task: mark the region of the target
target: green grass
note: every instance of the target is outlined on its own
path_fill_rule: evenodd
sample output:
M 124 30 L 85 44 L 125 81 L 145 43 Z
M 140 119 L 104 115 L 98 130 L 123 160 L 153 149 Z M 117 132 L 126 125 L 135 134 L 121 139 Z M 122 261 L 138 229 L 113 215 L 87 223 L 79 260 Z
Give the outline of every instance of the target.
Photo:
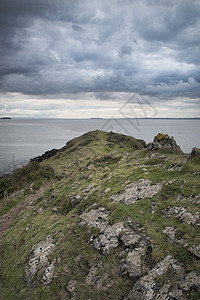
M 163 213 L 165 209 L 173 206 L 186 207 L 188 211 L 194 213 L 200 209 L 197 205 L 189 201 L 189 197 L 200 194 L 200 166 L 187 162 L 185 156 L 160 151 L 158 158 L 150 158 L 150 152 L 142 148 L 143 142 L 125 136 L 109 134 L 105 132 L 96 131 L 84 135 L 69 142 L 54 156 L 39 164 L 31 165 L 9 177 L 1 178 L 0 183 L 1 195 L 6 188 L 10 193 L 24 189 L 24 194 L 30 193 L 31 183 L 34 191 L 47 182 L 53 180 L 50 188 L 39 198 L 31 209 L 27 209 L 22 212 L 2 237 L 0 254 L 2 259 L 0 264 L 0 299 L 50 299 L 61 299 L 61 294 L 67 299 L 66 285 L 72 279 L 77 281 L 77 298 L 85 300 L 108 299 L 121 299 L 132 289 L 132 281 L 126 276 L 120 276 L 118 267 L 120 260 L 120 247 L 111 251 L 110 255 L 103 255 L 88 243 L 91 235 L 96 237 L 100 234 L 98 229 L 93 227 L 89 229 L 85 226 L 79 226 L 80 214 L 95 208 L 104 207 L 110 211 L 109 224 L 125 221 L 129 218 L 141 226 L 152 242 L 152 256 L 154 261 L 158 262 L 170 254 L 185 266 L 186 271 L 193 270 L 200 275 L 200 263 L 198 259 L 181 246 L 169 242 L 162 232 L 166 226 L 175 226 L 190 246 L 199 244 L 199 228 L 179 221 L 176 216 L 166 217 Z M 56 259 L 55 270 L 56 275 L 53 281 L 47 288 L 38 283 L 34 288 L 28 287 L 25 281 L 24 268 L 29 259 L 31 248 L 37 243 L 46 239 L 47 235 L 51 235 L 56 246 L 56 250 L 50 255 L 49 260 Z M 148 179 L 154 184 L 163 182 L 162 190 L 152 198 L 139 199 L 136 203 L 127 205 L 113 203 L 110 198 L 114 194 L 123 191 L 128 184 L 136 181 L 141 178 Z M 98 290 L 96 284 L 88 286 L 85 281 L 91 267 L 97 262 L 102 262 L 97 274 L 106 287 L 112 281 L 112 287 L 107 290 Z M 2 198 L 0 204 L 0 213 L 3 214 L 25 198 L 23 193 L 8 200 Z M 174 164 L 183 165 L 182 170 L 169 172 L 169 167 Z M 196 290 L 189 290 L 189 299 L 198 299 Z M 98 190 L 84 192 L 91 184 Z M 186 198 L 180 201 L 176 200 L 179 194 Z M 75 204 L 72 204 L 72 198 L 79 195 Z M 167 273 L 165 278 L 160 278 L 161 282 L 166 281 L 168 277 Z M 168 180 L 176 179 L 173 183 L 167 185 Z M 107 188 L 111 188 L 108 193 L 103 193 Z M 154 206 L 154 214 L 151 213 Z

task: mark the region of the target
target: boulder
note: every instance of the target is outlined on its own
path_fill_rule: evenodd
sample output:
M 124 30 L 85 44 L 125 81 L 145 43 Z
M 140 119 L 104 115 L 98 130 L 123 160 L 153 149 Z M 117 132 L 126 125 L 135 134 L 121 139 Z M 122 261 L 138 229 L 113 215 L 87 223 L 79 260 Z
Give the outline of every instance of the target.
M 196 147 L 194 147 L 191 152 L 190 157 L 189 155 L 188 161 L 194 162 L 196 163 L 200 163 L 200 149 Z
M 170 137 L 168 134 L 158 133 L 154 138 L 153 142 L 149 143 L 147 146 L 148 149 L 150 150 L 154 150 L 156 151 L 160 149 L 170 150 L 171 152 L 178 153 L 183 153 L 181 149 L 177 144 L 173 136 Z

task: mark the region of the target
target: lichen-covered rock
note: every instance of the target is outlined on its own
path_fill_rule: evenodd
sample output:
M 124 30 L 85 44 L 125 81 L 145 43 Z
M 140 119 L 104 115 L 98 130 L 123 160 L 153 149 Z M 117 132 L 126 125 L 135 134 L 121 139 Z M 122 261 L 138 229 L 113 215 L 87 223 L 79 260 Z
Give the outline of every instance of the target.
M 140 198 L 141 199 L 149 197 L 151 198 L 152 197 L 159 192 L 162 188 L 163 183 L 159 183 L 155 185 L 151 185 L 151 181 L 149 180 L 143 179 L 139 179 L 139 180 L 126 186 L 124 192 L 119 194 L 115 194 L 111 196 L 111 200 L 116 203 L 120 202 L 126 205 L 129 204 L 137 202 Z
M 193 197 L 190 197 L 190 200 L 189 201 L 194 204 L 197 205 L 199 205 L 200 207 L 200 194 Z
M 197 212 L 193 213 L 193 214 L 189 212 L 186 211 L 180 214 L 180 212 L 177 217 L 179 220 L 185 223 L 193 225 L 200 226 L 200 214 Z
M 25 268 L 25 273 L 26 281 L 28 285 L 33 286 L 37 284 L 38 279 L 36 279 L 36 274 L 42 271 L 42 276 L 39 280 L 43 285 L 47 285 L 53 280 L 54 274 L 54 265 L 55 261 L 49 262 L 48 256 L 55 250 L 55 246 L 52 241 L 52 237 L 48 236 L 46 240 L 38 243 L 32 247 L 31 252 L 30 258 Z
M 189 161 L 197 163 L 200 163 L 200 149 L 196 147 L 194 147 L 191 152 L 189 157 L 188 160 Z
M 101 207 L 95 210 L 94 209 L 89 211 L 90 212 L 83 213 L 80 217 L 81 220 L 80 225 L 88 224 L 87 225 L 87 227 L 96 227 L 101 231 L 103 231 L 106 227 L 108 224 L 109 213 L 105 208 Z
M 199 258 L 200 258 L 200 243 L 199 245 L 191 247 L 189 249 L 190 252 Z
M 43 285 L 47 285 L 51 283 L 54 277 L 54 268 L 55 260 L 53 260 L 50 265 L 46 268 L 43 276 L 41 280 L 41 282 Z
M 84 219 L 84 224 L 87 224 L 88 227 L 95 226 L 96 222 L 100 230 L 99 236 L 95 238 L 90 236 L 90 242 L 93 247 L 105 255 L 109 255 L 112 250 L 120 246 L 120 254 L 121 262 L 119 266 L 120 272 L 121 274 L 126 275 L 130 277 L 135 277 L 142 276 L 144 271 L 149 269 L 149 264 L 147 264 L 145 260 L 152 261 L 151 254 L 152 248 L 151 243 L 148 237 L 142 233 L 142 229 L 138 224 L 134 224 L 131 220 L 127 219 L 126 222 L 119 222 L 112 225 L 108 225 L 108 213 L 104 208 L 100 208 L 81 215 L 82 222 Z M 97 284 L 96 276 L 98 264 L 93 266 L 90 271 L 85 281 L 89 284 L 94 284 L 94 279 Z M 104 223 L 99 223 L 96 221 L 100 219 Z
M 182 153 L 182 151 L 180 147 L 177 144 L 173 136 L 168 136 L 168 134 L 158 133 L 154 138 L 153 142 L 149 143 L 147 146 L 148 149 L 151 150 L 155 150 L 164 149 L 169 150 L 175 153 Z
M 165 209 L 163 213 L 168 217 L 175 215 L 177 219 L 178 219 L 182 222 L 186 223 L 190 225 L 200 226 L 200 214 L 198 212 L 190 213 L 192 212 L 187 212 L 186 208 L 182 207 L 172 206 L 174 207 L 172 207 Z
M 101 235 L 97 238 L 95 238 L 93 244 L 96 249 L 100 251 L 104 254 L 106 254 L 110 253 L 111 250 L 119 246 L 119 237 L 121 233 L 125 230 L 125 228 L 122 222 L 120 222 L 110 226 L 108 226 Z
M 127 253 L 125 253 L 125 257 L 122 261 L 122 263 L 120 267 L 123 275 L 127 273 L 129 277 L 138 277 L 144 275 L 143 272 L 144 262 L 142 258 L 145 256 L 146 252 L 146 248 L 144 245 L 140 247 L 136 247 L 135 249 L 127 249 Z
M 200 291 L 200 277 L 197 276 L 195 272 L 193 272 L 186 274 L 183 266 L 178 263 L 172 256 L 167 256 L 164 260 L 159 263 L 146 275 L 137 280 L 128 296 L 123 300 L 154 300 L 152 299 L 163 300 L 173 299 L 182 300 L 187 300 L 187 291 L 192 287 Z M 167 276 L 168 273 L 174 274 L 171 276 Z
M 148 149 L 152 151 L 153 150 L 157 151 L 158 150 L 162 148 L 161 144 L 157 142 L 152 142 L 148 144 L 147 147 Z
M 177 215 L 177 214 L 185 212 L 186 209 L 184 207 L 180 207 L 174 206 L 173 207 L 167 208 L 163 211 L 164 215 L 168 217 L 172 216 L 173 215 Z

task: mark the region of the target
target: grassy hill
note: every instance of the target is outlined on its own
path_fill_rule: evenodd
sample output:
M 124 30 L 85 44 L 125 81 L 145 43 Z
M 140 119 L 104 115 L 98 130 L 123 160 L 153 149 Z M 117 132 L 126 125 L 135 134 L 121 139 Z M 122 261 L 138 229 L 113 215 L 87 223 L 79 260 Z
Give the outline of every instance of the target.
M 30 164 L 8 176 L 0 178 L 0 246 L 0 299 L 30 299 L 78 299 L 82 300 L 105 299 L 200 299 L 200 237 L 199 233 L 200 223 L 200 165 L 187 160 L 187 155 L 166 150 L 150 151 L 144 141 L 123 135 L 96 130 L 85 134 L 70 141 L 62 148 L 35 159 Z

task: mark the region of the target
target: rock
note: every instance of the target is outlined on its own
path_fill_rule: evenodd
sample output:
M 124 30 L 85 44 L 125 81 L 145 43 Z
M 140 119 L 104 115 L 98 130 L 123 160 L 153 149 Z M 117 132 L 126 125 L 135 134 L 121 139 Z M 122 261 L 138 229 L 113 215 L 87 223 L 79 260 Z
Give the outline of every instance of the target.
M 95 187 L 94 184 L 90 184 L 88 187 L 83 190 L 83 193 L 87 193 L 87 195 L 93 193 L 97 192 L 100 188 L 100 186 Z
M 162 148 L 161 144 L 157 142 L 152 142 L 148 144 L 147 147 L 148 149 L 152 151 L 153 150 L 157 151 L 158 150 Z
M 151 270 L 148 274 L 142 277 L 135 283 L 133 288 L 127 297 L 126 300 L 130 299 L 139 300 L 143 299 L 147 300 L 156 299 L 156 290 L 155 292 L 156 284 L 156 279 L 160 276 L 166 273 L 171 266 L 175 263 L 171 256 L 167 256 L 163 261 L 156 265 L 156 267 Z
M 175 140 L 174 137 L 171 137 L 167 135 L 169 134 L 158 133 L 154 138 L 153 142 L 149 143 L 147 146 L 148 149 L 151 150 L 156 150 L 163 149 L 172 151 L 174 153 L 183 153 L 180 147 L 177 145 Z
M 123 259 L 121 267 L 122 273 L 123 274 L 128 274 L 130 278 L 131 277 L 138 277 L 144 275 L 143 273 L 143 269 L 144 263 L 142 259 L 146 252 L 146 247 L 136 247 L 138 248 L 128 250 L 128 254 L 126 255 L 125 259 Z
M 96 227 L 102 232 L 107 227 L 108 223 L 109 213 L 105 208 L 101 207 L 95 210 L 92 210 L 86 213 L 84 213 L 80 216 L 81 220 L 79 224 L 82 225 L 87 224 L 87 227 L 91 228 L 92 227 Z
M 193 214 L 189 212 L 185 212 L 181 213 L 180 215 L 180 212 L 178 216 L 179 220 L 185 223 L 193 225 L 200 226 L 200 214 L 197 212 L 196 212 Z
M 167 256 L 164 260 L 159 263 L 146 275 L 137 280 L 128 296 L 123 300 L 155 300 L 153 299 L 162 300 L 174 299 L 181 300 L 188 300 L 187 293 L 191 287 L 197 289 L 200 293 L 200 277 L 197 276 L 195 272 L 191 272 L 186 275 L 184 268 L 175 260 L 171 256 Z M 166 280 L 166 274 L 169 273 L 174 274 Z
M 167 208 L 163 211 L 164 215 L 168 217 L 172 216 L 173 215 L 177 215 L 177 214 L 185 212 L 187 210 L 183 207 L 172 206 L 174 207 Z
M 43 285 L 47 285 L 48 284 L 53 280 L 54 274 L 54 266 L 55 260 L 51 263 L 49 262 L 48 257 L 50 253 L 55 250 L 55 245 L 53 244 L 51 236 L 48 236 L 46 240 L 38 243 L 34 246 L 32 247 L 31 252 L 31 257 L 28 262 L 28 263 L 25 268 L 25 273 L 26 281 L 28 285 L 33 286 L 37 284 L 36 276 L 38 272 L 43 274 L 43 276 L 40 280 L 40 281 Z
M 128 230 L 130 231 L 125 232 L 121 238 L 121 240 L 124 246 L 127 247 L 133 247 L 137 244 L 138 244 L 141 239 L 141 235 L 137 234 L 136 232 L 132 231 Z
M 189 249 L 190 252 L 199 258 L 200 258 L 200 243 L 199 245 L 191 247 Z
M 54 277 L 54 268 L 55 260 L 53 260 L 51 264 L 47 267 L 45 271 L 42 279 L 41 282 L 43 285 L 47 285 L 51 283 Z
M 93 244 L 96 249 L 100 251 L 104 254 L 109 254 L 111 250 L 119 246 L 119 236 L 121 233 L 121 232 L 125 230 L 125 228 L 122 222 L 120 222 L 110 226 L 108 226 L 101 235 L 97 238 L 95 238 Z
M 61 207 L 56 207 L 58 206 L 52 208 L 52 212 L 59 212 L 59 211 Z
M 192 150 L 190 155 L 188 159 L 189 163 L 191 160 L 191 162 L 200 163 L 200 149 L 196 147 L 195 146 Z
M 151 261 L 151 243 L 149 239 L 141 233 L 141 227 L 139 227 L 129 220 L 128 219 L 125 225 L 123 222 L 119 222 L 112 225 L 108 225 L 108 215 L 104 216 L 105 210 L 104 208 L 103 213 L 104 218 L 103 227 L 101 222 L 100 225 L 97 221 L 102 214 L 102 207 L 96 210 L 92 210 L 86 214 L 81 215 L 81 219 L 85 221 L 88 227 L 94 226 L 97 222 L 97 225 L 101 231 L 100 235 L 95 238 L 90 236 L 90 242 L 95 249 L 99 250 L 102 254 L 107 255 L 115 248 L 120 246 L 122 250 L 120 253 L 120 257 L 123 257 L 122 263 L 120 265 L 120 271 L 123 275 L 127 275 L 130 277 L 137 277 L 143 275 L 144 264 L 147 271 L 148 267 L 145 260 L 148 256 L 148 260 Z M 87 282 L 90 286 L 95 279 L 93 278 L 97 272 L 98 265 L 94 265 L 91 269 L 87 277 Z
M 181 221 L 190 225 L 200 226 L 200 214 L 197 212 L 196 212 L 193 214 L 189 212 L 188 213 L 184 207 L 179 207 L 173 206 L 175 207 L 172 207 L 165 209 L 163 213 L 168 217 L 173 216 L 171 215 L 176 215 L 176 219 L 177 218 Z
M 180 288 L 184 290 L 184 291 L 188 291 L 191 287 L 195 287 L 199 290 L 197 291 L 200 292 L 200 278 L 195 272 L 191 272 L 187 274 L 182 282 L 179 283 Z
M 191 204 L 192 203 L 198 205 L 200 205 L 200 194 L 193 197 L 190 197 Z
M 181 171 L 183 167 L 184 166 L 180 163 L 176 163 L 178 164 L 171 164 L 168 169 L 168 172 Z
M 148 197 L 152 197 L 159 192 L 162 188 L 163 183 L 159 183 L 155 185 L 151 185 L 151 181 L 150 180 L 142 179 L 137 180 L 139 181 L 130 184 L 126 186 L 124 192 L 120 194 L 115 194 L 111 196 L 111 200 L 116 203 L 120 202 L 126 205 L 128 204 L 137 202 L 140 198 L 141 199 Z

